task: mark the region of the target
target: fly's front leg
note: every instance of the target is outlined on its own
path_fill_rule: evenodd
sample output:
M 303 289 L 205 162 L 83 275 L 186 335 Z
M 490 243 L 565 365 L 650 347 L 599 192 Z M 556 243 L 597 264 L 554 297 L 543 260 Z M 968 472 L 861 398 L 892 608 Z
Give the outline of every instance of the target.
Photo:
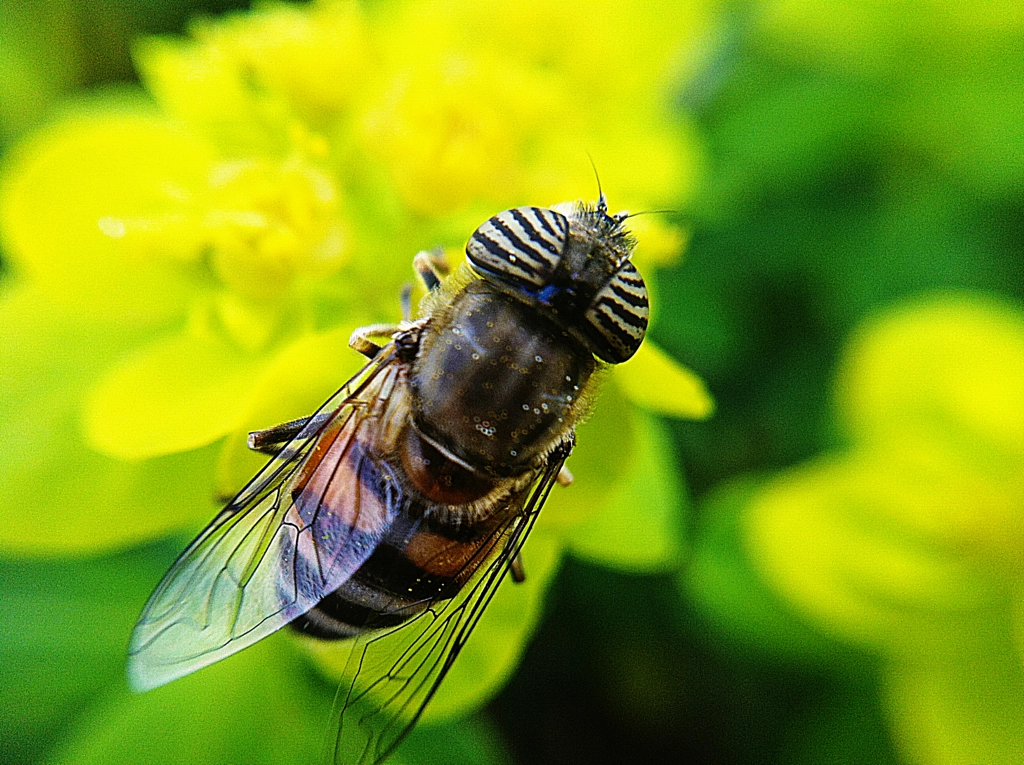
M 429 251 L 425 250 L 420 252 L 414 257 L 413 266 L 426 288 L 432 292 L 440 286 L 442 279 L 450 273 L 450 265 L 445 257 L 443 249 L 439 247 Z
M 330 412 L 315 416 L 295 419 L 263 430 L 251 432 L 248 437 L 248 445 L 251 450 L 272 455 L 277 453 L 281 447 L 301 433 L 304 428 L 312 422 L 318 426 L 331 417 Z M 349 346 L 370 359 L 375 358 L 384 347 L 373 339 L 391 338 L 409 326 L 387 323 L 380 323 L 358 328 L 350 335 Z M 433 290 L 440 286 L 440 279 L 449 273 L 449 266 L 442 250 L 438 248 L 432 251 L 421 251 L 414 259 L 414 266 L 427 288 Z M 401 299 L 404 323 L 411 321 L 411 290 L 408 286 L 402 289 Z
M 375 358 L 384 347 L 370 338 L 390 338 L 403 328 L 399 325 L 381 323 L 358 328 L 354 331 L 349 340 L 349 346 L 355 350 L 371 359 Z
M 439 287 L 442 279 L 450 272 L 450 267 L 441 248 L 437 248 L 431 251 L 422 251 L 413 258 L 414 268 L 428 290 L 433 291 Z M 349 341 L 349 346 L 371 359 L 375 358 L 384 347 L 370 338 L 390 338 L 405 327 L 401 325 L 389 324 L 375 324 L 356 329 L 352 334 Z M 411 322 L 411 287 L 407 286 L 402 289 L 401 300 L 403 322 L 407 324 Z
M 410 323 L 412 320 L 412 285 L 408 283 L 403 285 L 400 295 L 400 301 L 403 323 Z

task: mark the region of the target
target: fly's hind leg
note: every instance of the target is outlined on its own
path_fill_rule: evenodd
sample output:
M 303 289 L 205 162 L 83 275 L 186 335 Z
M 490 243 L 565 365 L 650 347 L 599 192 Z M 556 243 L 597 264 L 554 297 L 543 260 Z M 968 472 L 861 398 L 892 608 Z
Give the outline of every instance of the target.
M 275 455 L 286 444 L 301 433 L 307 426 L 311 425 L 315 428 L 322 426 L 334 414 L 331 412 L 323 412 L 313 416 L 295 419 L 263 430 L 249 432 L 247 442 L 250 450 L 266 454 Z
M 560 469 L 556 477 L 557 482 L 560 486 L 565 487 L 571 486 L 575 479 L 573 475 L 564 464 Z
M 518 553 L 510 559 L 507 564 L 509 572 L 514 583 L 518 584 L 524 582 L 526 578 L 526 574 L 522 562 L 520 554 Z M 563 463 L 556 477 L 556 481 L 560 486 L 567 487 L 573 483 L 575 477 Z

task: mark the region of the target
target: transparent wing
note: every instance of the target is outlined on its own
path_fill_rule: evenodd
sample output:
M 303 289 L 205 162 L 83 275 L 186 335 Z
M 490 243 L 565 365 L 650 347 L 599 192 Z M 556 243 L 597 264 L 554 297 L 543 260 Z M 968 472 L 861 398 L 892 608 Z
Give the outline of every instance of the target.
M 345 582 L 370 554 L 402 505 L 401 492 L 388 467 L 375 457 L 375 447 L 387 422 L 388 407 L 402 369 L 391 346 L 387 348 L 320 408 L 303 430 L 276 455 L 178 558 L 149 599 L 134 630 L 129 647 L 128 676 L 134 690 L 148 690 L 212 664 L 260 640 L 312 608 L 322 598 Z
M 436 600 L 416 617 L 398 627 L 360 637 L 355 644 L 337 704 L 341 706 L 333 746 L 335 763 L 366 765 L 381 763 L 394 751 L 415 724 L 458 656 L 507 572 L 509 562 L 520 550 L 572 446 L 569 441 L 557 449 L 532 483 L 513 501 L 518 505 L 480 546 L 480 556 L 495 548 L 495 534 L 504 541 L 500 554 L 472 578 L 460 594 L 450 600 Z M 480 561 L 470 561 L 467 566 L 479 565 Z

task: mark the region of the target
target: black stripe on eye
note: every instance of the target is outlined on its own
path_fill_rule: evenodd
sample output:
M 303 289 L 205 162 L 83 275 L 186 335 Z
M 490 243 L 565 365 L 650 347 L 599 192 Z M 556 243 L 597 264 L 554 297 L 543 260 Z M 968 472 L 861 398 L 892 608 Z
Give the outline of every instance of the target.
M 491 270 L 502 272 L 510 268 L 522 271 L 531 282 L 538 276 L 536 269 L 527 261 L 520 262 L 518 258 L 511 262 L 510 257 L 515 257 L 516 253 L 511 252 L 503 247 L 501 243 L 488 237 L 479 231 L 472 237 L 472 241 L 479 244 L 496 259 L 497 263 L 491 264 Z M 477 263 L 486 268 L 488 263 Z M 478 262 L 475 258 L 473 262 Z
M 641 276 L 633 267 L 621 269 L 617 276 L 623 283 L 643 289 L 645 288 L 645 284 Z
M 516 232 L 514 232 L 506 222 L 500 219 L 500 216 L 496 216 L 492 220 L 494 227 L 505 236 L 516 250 L 514 257 L 525 257 L 536 265 L 542 265 L 547 262 L 545 257 L 534 247 L 530 246 L 521 240 Z M 529 237 L 529 231 L 524 231 L 523 233 Z
M 635 349 L 639 344 L 639 340 L 625 331 L 619 323 L 605 313 L 595 311 L 592 315 L 592 322 L 596 325 L 601 325 L 598 328 L 613 349 L 617 347 L 623 349 Z
M 535 212 L 542 225 L 545 229 L 559 240 L 564 240 L 567 232 L 567 222 L 564 217 L 553 211 L 540 208 L 528 208 Z M 551 221 L 553 220 L 558 227 L 557 231 L 552 226 Z
M 614 301 L 609 298 L 602 298 L 595 307 L 595 309 L 601 306 L 606 308 L 623 322 L 628 325 L 639 328 L 645 329 L 647 325 L 647 318 L 630 310 L 621 304 Z
M 648 299 L 645 293 L 638 294 L 629 292 L 621 286 L 616 284 L 612 284 L 609 289 L 620 299 L 632 306 L 637 307 L 648 307 L 649 303 Z
M 542 237 L 535 224 L 526 217 L 520 209 L 513 209 L 509 211 L 530 238 L 531 241 L 539 245 L 550 252 L 554 255 L 559 255 L 559 248 L 553 243 Z M 545 263 L 549 260 L 545 257 Z

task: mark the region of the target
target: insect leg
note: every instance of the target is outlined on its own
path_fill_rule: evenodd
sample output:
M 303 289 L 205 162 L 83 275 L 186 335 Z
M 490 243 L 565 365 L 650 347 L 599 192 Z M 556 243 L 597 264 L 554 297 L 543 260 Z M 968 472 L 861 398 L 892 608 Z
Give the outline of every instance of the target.
M 510 559 L 508 563 L 509 572 L 513 581 L 517 584 L 523 583 L 527 577 L 522 562 L 520 554 L 518 553 Z
M 400 300 L 403 322 L 411 322 L 412 318 L 412 302 L 411 298 L 412 292 L 412 285 L 408 283 L 403 285 L 400 295 Z
M 392 324 L 374 324 L 365 327 L 357 328 L 350 337 L 349 342 L 350 347 L 371 359 L 375 358 L 381 350 L 382 346 L 370 339 L 372 337 L 390 337 L 400 330 L 400 326 Z
M 332 416 L 332 412 L 325 412 L 315 416 L 300 418 L 293 420 L 262 430 L 250 432 L 248 436 L 248 446 L 250 450 L 273 455 L 277 453 L 281 447 L 298 435 L 311 422 L 318 427 Z
M 574 477 L 567 467 L 563 465 L 556 477 L 557 482 L 564 487 L 570 486 L 574 482 Z
M 508 560 L 509 573 L 513 581 L 517 584 L 524 582 L 526 578 L 525 570 L 521 559 L 521 555 L 518 553 Z M 566 487 L 571 485 L 574 481 L 574 477 L 567 467 L 563 464 L 556 476 L 556 480 L 561 486 Z
M 421 251 L 414 257 L 413 264 L 414 268 L 429 291 L 434 291 L 440 284 L 443 277 L 447 276 L 450 271 L 450 267 L 441 248 L 436 248 L 430 251 Z

